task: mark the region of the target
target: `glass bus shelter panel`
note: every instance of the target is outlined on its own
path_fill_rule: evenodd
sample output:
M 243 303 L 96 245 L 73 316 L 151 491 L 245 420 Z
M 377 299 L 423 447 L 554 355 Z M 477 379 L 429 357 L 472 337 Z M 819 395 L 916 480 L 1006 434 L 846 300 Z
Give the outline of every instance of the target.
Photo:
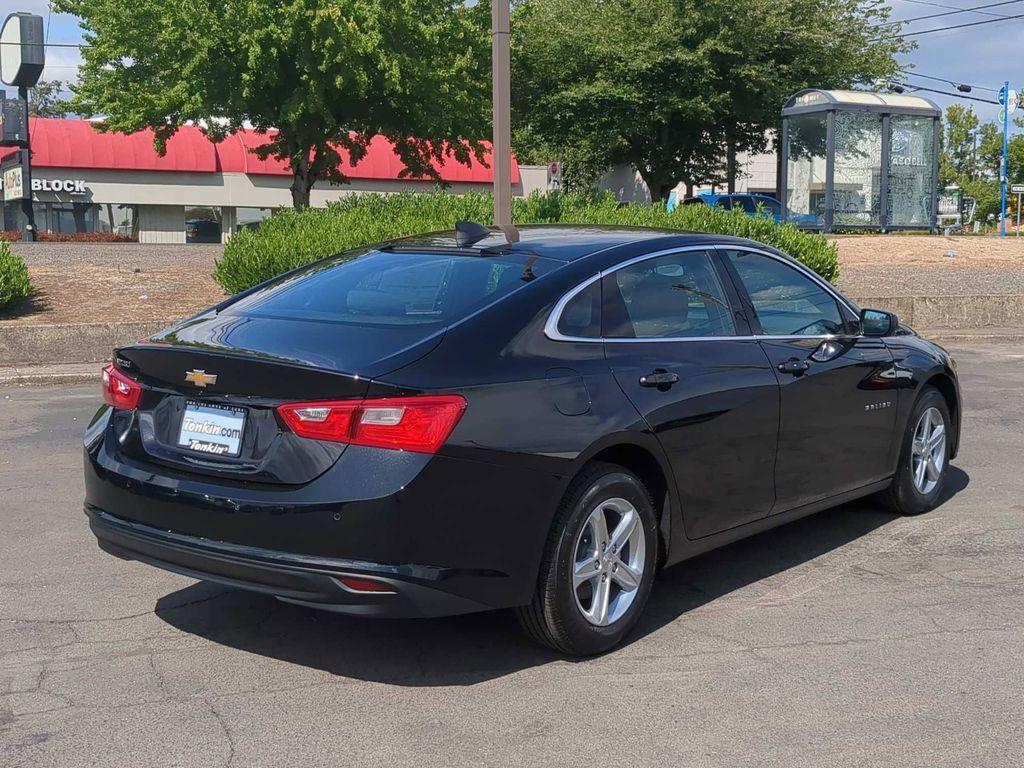
M 835 152 L 833 184 L 833 227 L 876 227 L 881 225 L 882 138 L 883 118 L 880 114 L 839 111 L 834 116 Z
M 802 226 L 820 227 L 824 225 L 824 214 L 826 190 L 826 162 L 827 122 L 826 113 L 812 115 L 796 116 L 788 118 L 788 141 L 786 205 L 789 221 Z
M 932 117 L 902 116 L 893 115 L 890 119 L 890 154 L 887 204 L 889 215 L 888 225 L 892 227 L 930 227 L 934 225 L 936 213 L 933 209 L 935 194 L 934 184 L 935 150 L 935 121 Z

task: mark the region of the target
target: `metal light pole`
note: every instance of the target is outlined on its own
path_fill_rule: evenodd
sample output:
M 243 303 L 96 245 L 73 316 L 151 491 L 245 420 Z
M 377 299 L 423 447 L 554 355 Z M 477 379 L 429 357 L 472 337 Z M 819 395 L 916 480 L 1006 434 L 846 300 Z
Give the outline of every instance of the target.
M 510 0 L 492 0 L 492 96 L 493 130 L 492 142 L 494 173 L 493 179 L 494 225 L 502 229 L 510 243 L 519 239 L 512 221 L 511 208 L 511 152 L 510 119 Z
M 37 241 L 37 228 L 35 220 L 32 190 L 32 179 L 30 131 L 29 102 L 29 92 L 27 87 L 21 85 L 18 90 L 18 97 L 24 103 L 25 116 L 25 136 L 26 148 L 20 151 L 27 155 L 27 162 L 23 163 L 23 184 L 28 196 L 21 200 L 23 214 L 26 220 L 26 225 L 22 231 L 22 241 L 33 242 Z

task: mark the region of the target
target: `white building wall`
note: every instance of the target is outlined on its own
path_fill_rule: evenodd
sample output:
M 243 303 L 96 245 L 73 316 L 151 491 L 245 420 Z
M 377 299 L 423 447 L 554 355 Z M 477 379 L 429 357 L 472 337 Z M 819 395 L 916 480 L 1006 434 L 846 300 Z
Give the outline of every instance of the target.
M 517 186 L 519 187 L 518 193 L 514 188 L 513 192 L 514 196 L 528 197 L 531 193 L 536 192 L 543 194 L 548 190 L 548 166 L 544 165 L 520 165 L 519 168 L 521 183 Z
M 737 192 L 767 194 L 775 197 L 777 190 L 777 156 L 773 151 L 765 153 L 750 155 L 744 153 L 737 156 L 737 163 L 742 173 L 737 180 L 736 188 Z
M 176 172 L 38 168 L 33 170 L 34 176 L 41 179 L 65 179 L 84 180 L 87 191 L 86 196 L 64 192 L 36 192 L 36 199 L 40 201 L 156 205 L 230 206 L 239 207 L 274 208 L 291 206 L 290 176 Z M 375 192 L 392 193 L 401 191 L 430 192 L 438 187 L 432 182 L 401 180 L 374 180 L 354 179 L 350 184 L 336 185 L 321 182 L 315 185 L 311 193 L 311 205 L 320 206 L 353 193 Z M 534 189 L 545 189 L 547 184 L 546 166 L 525 166 L 520 171 L 521 181 L 513 186 L 514 196 L 523 196 Z M 453 183 L 443 189 L 454 194 L 465 194 L 472 191 L 489 192 L 492 185 L 477 183 Z
M 599 180 L 597 184 L 598 189 L 602 191 L 610 191 L 620 202 L 637 203 L 649 203 L 651 199 L 648 187 L 636 169 L 630 166 L 619 166 L 605 173 Z
M 185 223 L 184 206 L 152 205 L 140 205 L 138 209 L 139 219 L 139 243 L 185 244 Z

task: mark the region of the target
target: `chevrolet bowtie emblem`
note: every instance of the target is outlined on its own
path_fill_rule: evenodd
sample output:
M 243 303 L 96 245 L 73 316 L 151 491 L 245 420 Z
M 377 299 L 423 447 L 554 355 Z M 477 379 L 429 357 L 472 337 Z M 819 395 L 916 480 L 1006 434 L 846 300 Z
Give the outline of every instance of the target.
M 217 374 L 207 374 L 204 370 L 198 369 L 194 369 L 185 373 L 185 381 L 192 383 L 198 387 L 204 388 L 217 382 Z

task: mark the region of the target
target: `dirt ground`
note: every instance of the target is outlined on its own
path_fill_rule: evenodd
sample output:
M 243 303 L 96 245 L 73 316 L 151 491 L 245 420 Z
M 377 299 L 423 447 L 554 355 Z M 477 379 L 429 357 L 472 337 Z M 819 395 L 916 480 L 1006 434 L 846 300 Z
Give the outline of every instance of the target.
M 1024 237 L 965 236 L 895 235 L 838 235 L 828 238 L 838 246 L 841 267 L 850 266 L 864 266 L 881 264 L 932 265 L 943 268 L 953 265 L 963 266 L 967 264 L 983 267 L 1019 266 L 1024 265 Z M 947 256 L 951 251 L 955 256 Z
M 28 303 L 0 314 L 0 325 L 16 325 L 166 321 L 194 314 L 224 298 L 224 293 L 212 278 L 213 259 L 186 259 L 177 263 L 165 259 L 117 261 L 108 258 L 91 259 L 87 257 L 50 264 L 29 262 L 29 270 L 36 293 Z
M 119 245 L 115 246 L 84 245 L 36 246 L 15 248 L 25 259 L 37 292 L 28 303 L 0 314 L 0 325 L 173 320 L 191 315 L 225 297 L 211 275 L 220 247 Z M 838 286 L 852 296 L 947 295 L 995 293 L 1024 293 L 1024 238 L 919 236 L 905 235 L 833 236 L 839 250 L 841 273 Z

